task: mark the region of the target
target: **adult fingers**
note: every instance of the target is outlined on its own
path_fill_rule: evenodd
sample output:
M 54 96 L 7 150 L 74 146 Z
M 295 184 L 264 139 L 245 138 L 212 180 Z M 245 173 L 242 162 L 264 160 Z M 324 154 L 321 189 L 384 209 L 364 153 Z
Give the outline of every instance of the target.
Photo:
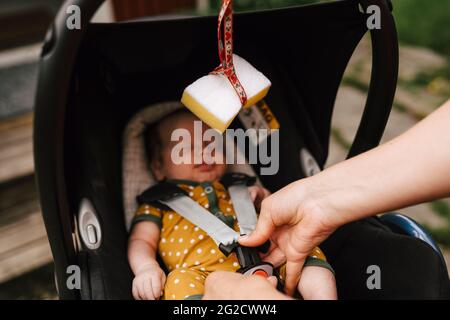
M 254 186 L 250 186 L 252 187 L 248 187 L 248 188 L 252 202 L 254 202 L 256 199 L 258 195 L 258 191 L 256 187 Z
M 304 262 L 308 255 L 315 246 L 316 245 L 314 237 L 309 232 L 305 232 L 306 226 L 298 224 L 295 228 L 291 229 L 289 233 L 285 234 L 286 238 L 284 244 L 284 249 L 287 258 L 286 269 L 286 277 L 285 292 L 290 295 L 293 294 L 298 283 Z
M 215 271 L 208 275 L 205 282 L 205 292 L 202 300 L 209 300 L 232 299 L 234 292 L 234 285 L 232 284 L 235 280 L 234 278 L 239 274 L 225 271 Z
M 295 292 L 295 290 L 299 281 L 301 272 L 304 263 L 304 259 L 298 262 L 293 262 L 288 260 L 286 264 L 286 270 L 285 289 L 285 293 L 290 296 L 292 296 Z
M 262 207 L 256 227 L 254 231 L 248 235 L 239 238 L 239 242 L 243 245 L 252 247 L 260 245 L 266 242 L 275 229 L 275 226 L 272 219 L 270 209 L 265 199 L 262 203 Z
M 277 287 L 278 280 L 277 279 L 275 276 L 271 276 L 267 278 L 267 279 L 271 285 L 275 288 Z
M 286 262 L 286 257 L 285 255 L 281 249 L 277 247 L 268 253 L 263 259 L 264 261 L 269 262 L 275 266 L 275 267 L 279 267 L 281 265 Z

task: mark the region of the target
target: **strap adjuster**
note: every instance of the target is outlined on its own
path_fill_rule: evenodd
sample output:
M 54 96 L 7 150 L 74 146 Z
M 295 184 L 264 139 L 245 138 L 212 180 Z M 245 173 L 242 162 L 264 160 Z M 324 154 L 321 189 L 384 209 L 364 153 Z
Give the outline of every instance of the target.
M 226 174 L 222 177 L 221 182 L 224 186 L 226 188 L 228 188 L 233 185 L 240 185 L 251 186 L 255 184 L 256 182 L 256 177 L 247 175 L 242 173 L 229 173 L 227 174 Z

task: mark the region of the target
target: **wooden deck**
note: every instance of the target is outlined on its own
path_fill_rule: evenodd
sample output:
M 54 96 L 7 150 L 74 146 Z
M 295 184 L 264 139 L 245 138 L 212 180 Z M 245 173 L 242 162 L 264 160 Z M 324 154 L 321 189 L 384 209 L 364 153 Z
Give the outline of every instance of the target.
M 32 152 L 32 114 L 30 113 L 0 122 L 0 283 L 4 282 L 50 262 L 52 258 L 39 206 L 33 173 L 34 171 Z
M 27 114 L 19 116 L 0 122 L 0 184 L 19 178 L 31 175 L 33 174 L 34 170 L 32 146 L 32 126 L 33 118 L 32 113 L 27 113 Z

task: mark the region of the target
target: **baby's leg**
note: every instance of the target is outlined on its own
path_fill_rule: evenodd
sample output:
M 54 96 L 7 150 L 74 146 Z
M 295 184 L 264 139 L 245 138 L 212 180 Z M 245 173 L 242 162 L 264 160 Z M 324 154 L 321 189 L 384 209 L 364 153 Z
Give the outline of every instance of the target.
M 326 268 L 318 266 L 307 266 L 303 268 L 298 286 L 298 290 L 302 297 L 306 300 L 337 300 L 337 294 L 336 283 L 334 275 L 332 271 Z
M 174 270 L 170 272 L 167 278 L 164 289 L 164 293 L 163 300 L 201 299 L 204 292 L 204 283 L 206 278 L 206 274 L 199 270 L 187 268 L 180 268 Z

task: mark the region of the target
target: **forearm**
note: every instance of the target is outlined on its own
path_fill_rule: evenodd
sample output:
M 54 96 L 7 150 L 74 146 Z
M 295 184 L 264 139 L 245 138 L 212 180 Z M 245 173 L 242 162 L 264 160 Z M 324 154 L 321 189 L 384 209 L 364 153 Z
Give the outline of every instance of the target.
M 157 249 L 159 236 L 159 230 L 153 230 L 153 232 L 145 228 L 145 224 L 148 222 L 140 222 L 141 225 L 137 225 L 135 230 L 130 237 L 128 245 L 128 257 L 130 266 L 134 274 L 138 273 L 142 270 L 157 263 L 156 256 Z
M 315 198 L 320 197 L 319 202 L 336 214 L 340 224 L 375 214 L 392 210 L 450 195 L 450 131 L 450 101 L 416 126 L 397 138 L 375 149 L 325 170 L 305 183 L 305 188 L 310 188 L 312 193 L 316 192 Z
M 130 266 L 134 274 L 140 273 L 138 272 L 151 264 L 157 263 L 156 256 L 156 250 L 149 245 L 149 244 L 142 240 L 137 239 L 130 241 L 129 246 L 129 258 Z

